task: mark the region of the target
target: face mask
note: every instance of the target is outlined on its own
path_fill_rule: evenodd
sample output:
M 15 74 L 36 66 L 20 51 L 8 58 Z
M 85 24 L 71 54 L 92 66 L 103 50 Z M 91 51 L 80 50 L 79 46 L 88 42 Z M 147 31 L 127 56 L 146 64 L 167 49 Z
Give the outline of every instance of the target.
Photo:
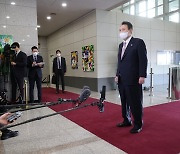
M 121 39 L 125 40 L 128 36 L 128 32 L 121 32 L 119 35 Z
M 33 52 L 33 55 L 36 56 L 38 55 L 38 52 Z
M 62 55 L 58 53 L 57 56 L 60 57 Z

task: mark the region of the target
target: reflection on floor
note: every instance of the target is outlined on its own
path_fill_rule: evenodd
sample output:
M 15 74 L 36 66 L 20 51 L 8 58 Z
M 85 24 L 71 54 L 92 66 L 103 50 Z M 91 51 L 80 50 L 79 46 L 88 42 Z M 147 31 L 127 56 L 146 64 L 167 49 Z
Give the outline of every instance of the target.
M 19 130 L 19 136 L 2 141 L 0 141 L 0 153 L 3 154 L 21 154 L 19 153 L 26 154 L 31 153 L 40 154 L 38 153 L 45 154 L 73 154 L 102 154 L 100 153 L 107 154 L 117 154 L 126 153 L 121 150 L 103 140 L 74 123 L 60 115 L 57 115 L 52 117 L 26 124 L 11 128 L 14 130 Z M 166 103 L 171 100 L 167 99 L 168 93 L 164 86 L 161 86 L 154 88 L 153 96 L 149 96 L 149 91 L 144 92 L 144 107 L 146 107 L 159 104 Z M 23 116 L 17 120 L 18 123 L 25 120 L 44 115 L 49 114 L 55 112 L 48 108 L 40 108 L 40 109 L 25 111 L 27 112 L 23 112 Z M 116 104 L 120 104 L 120 100 L 119 95 L 117 90 L 115 90 L 106 92 L 106 101 L 108 101 Z M 80 94 L 81 89 L 66 87 L 66 90 L 72 92 Z M 97 92 L 92 92 L 91 97 L 95 98 L 99 98 L 100 94 Z

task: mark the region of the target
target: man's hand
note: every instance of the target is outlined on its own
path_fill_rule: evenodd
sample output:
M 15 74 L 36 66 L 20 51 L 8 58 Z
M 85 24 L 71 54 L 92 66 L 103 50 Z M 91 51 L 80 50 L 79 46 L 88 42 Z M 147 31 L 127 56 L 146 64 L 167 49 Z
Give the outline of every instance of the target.
M 0 124 L 6 125 L 10 123 L 8 122 L 7 118 L 12 114 L 10 113 L 6 113 L 0 116 Z
M 118 76 L 116 76 L 114 80 L 115 80 L 116 83 L 118 83 Z
M 139 84 L 144 84 L 145 80 L 145 78 L 144 77 L 140 77 L 139 80 Z
M 37 64 L 38 63 L 34 62 L 32 63 L 32 67 L 37 66 Z
M 36 64 L 40 67 L 43 67 L 44 63 L 42 62 Z
M 11 62 L 11 66 L 12 64 L 13 66 L 17 64 L 15 62 Z

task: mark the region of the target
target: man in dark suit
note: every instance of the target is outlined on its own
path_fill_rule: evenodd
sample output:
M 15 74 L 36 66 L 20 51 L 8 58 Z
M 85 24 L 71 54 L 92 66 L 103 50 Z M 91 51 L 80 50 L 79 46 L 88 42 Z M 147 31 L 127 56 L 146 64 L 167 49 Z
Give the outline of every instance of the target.
M 44 66 L 43 60 L 42 56 L 38 55 L 38 48 L 35 46 L 34 45 L 31 49 L 32 51 L 32 55 L 28 56 L 27 61 L 27 65 L 29 69 L 28 77 L 29 81 L 29 99 L 32 104 L 34 101 L 34 87 L 36 81 L 36 84 L 38 92 L 38 102 L 41 102 L 42 92 L 41 88 L 42 78 L 42 72 L 41 68 L 45 67 Z
M 19 103 L 23 103 L 24 92 L 23 87 L 24 82 L 24 78 L 27 74 L 26 75 L 27 71 L 26 69 L 27 63 L 27 55 L 23 52 L 20 50 L 20 46 L 18 42 L 14 42 L 11 46 L 12 49 L 15 50 L 16 55 L 15 53 L 13 60 L 11 62 L 11 75 L 12 91 L 12 102 L 15 102 L 16 100 L 16 96 L 17 84 L 20 92 L 20 96 Z
M 58 50 L 56 52 L 57 57 L 54 58 L 53 63 L 53 73 L 55 74 L 56 78 L 56 93 L 59 93 L 59 78 L 61 78 L 62 89 L 62 93 L 64 93 L 65 88 L 64 79 L 64 75 L 66 72 L 66 61 L 64 57 L 61 57 L 61 52 L 62 51 Z
M 142 85 L 145 81 L 145 79 L 147 75 L 147 52 L 145 44 L 143 40 L 138 38 L 133 38 L 132 35 L 133 27 L 131 23 L 126 21 L 124 21 L 120 27 L 120 36 L 123 41 L 119 46 L 118 61 L 118 66 L 116 75 L 115 80 L 118 84 L 119 92 L 121 97 L 122 111 L 123 122 L 118 124 L 117 123 L 117 127 L 123 127 L 130 126 L 132 125 L 131 116 L 131 112 L 134 120 L 133 122 L 134 126 L 130 131 L 130 133 L 137 133 L 141 131 L 143 123 L 142 119 L 143 111 L 142 101 L 143 97 L 142 90 Z

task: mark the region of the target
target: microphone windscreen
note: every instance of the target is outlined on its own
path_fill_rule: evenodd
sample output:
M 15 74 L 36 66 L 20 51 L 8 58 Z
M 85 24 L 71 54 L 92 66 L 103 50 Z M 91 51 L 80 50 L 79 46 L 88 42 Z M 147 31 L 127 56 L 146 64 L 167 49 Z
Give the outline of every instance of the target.
M 101 92 L 101 99 L 105 100 L 106 88 L 106 86 L 103 86 Z
M 82 103 L 83 102 L 90 96 L 91 92 L 89 89 L 84 89 L 86 90 L 83 90 L 79 97 L 79 101 Z

